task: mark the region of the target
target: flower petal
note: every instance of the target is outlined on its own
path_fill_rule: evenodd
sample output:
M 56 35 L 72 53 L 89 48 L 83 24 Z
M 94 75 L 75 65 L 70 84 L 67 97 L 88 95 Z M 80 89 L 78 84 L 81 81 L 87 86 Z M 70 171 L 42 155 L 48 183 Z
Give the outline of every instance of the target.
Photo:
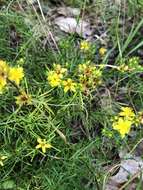
M 34 148 L 38 149 L 41 148 L 41 144 L 39 144 Z
M 3 160 L 7 159 L 7 156 L 1 156 L 1 160 Z
M 3 162 L 1 161 L 0 160 L 0 165 L 3 166 L 4 166 Z
M 38 138 L 37 141 L 40 145 L 42 143 L 42 139 L 40 138 Z
M 45 144 L 46 149 L 47 148 L 51 148 L 52 146 L 52 145 L 48 143 L 49 144 Z
M 40 147 L 42 148 L 42 152 L 45 153 L 46 151 L 46 147 L 44 146 Z

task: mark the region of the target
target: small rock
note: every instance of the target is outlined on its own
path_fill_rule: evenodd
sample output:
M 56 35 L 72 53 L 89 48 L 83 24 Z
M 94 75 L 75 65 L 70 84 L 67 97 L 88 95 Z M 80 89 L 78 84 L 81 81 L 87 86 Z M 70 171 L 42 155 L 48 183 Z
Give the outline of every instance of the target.
M 57 17 L 55 20 L 55 24 L 59 26 L 61 30 L 67 33 L 76 33 L 80 36 L 81 36 L 86 39 L 86 38 L 92 34 L 92 30 L 90 28 L 90 24 L 87 22 L 83 20 L 79 19 L 78 21 L 74 18 L 70 17 L 64 18 L 66 17 Z

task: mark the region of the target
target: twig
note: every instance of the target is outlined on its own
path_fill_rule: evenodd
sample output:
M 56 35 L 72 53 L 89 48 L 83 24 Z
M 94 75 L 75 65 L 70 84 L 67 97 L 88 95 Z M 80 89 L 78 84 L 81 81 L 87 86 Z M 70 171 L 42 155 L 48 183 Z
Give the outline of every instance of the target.
M 106 65 L 103 64 L 104 67 L 108 67 L 118 69 L 118 66 L 105 64 Z M 100 65 L 97 64 L 94 66 L 101 67 L 103 65 L 98 64 Z

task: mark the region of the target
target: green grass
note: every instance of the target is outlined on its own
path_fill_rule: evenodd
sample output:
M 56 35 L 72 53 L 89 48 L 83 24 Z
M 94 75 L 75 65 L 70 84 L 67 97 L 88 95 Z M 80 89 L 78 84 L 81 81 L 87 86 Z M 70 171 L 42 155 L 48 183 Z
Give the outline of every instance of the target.
M 23 1 L 6 1 L 6 7 L 0 11 L 0 58 L 8 62 L 9 65 L 16 66 L 19 59 L 23 58 L 25 63 L 21 66 L 24 68 L 25 77 L 20 86 L 32 95 L 32 105 L 19 107 L 15 102 L 15 98 L 19 93 L 14 85 L 10 85 L 0 96 L 0 155 L 5 155 L 8 157 L 4 161 L 4 166 L 0 168 L 0 189 L 25 190 L 82 190 L 102 189 L 105 175 L 105 166 L 117 164 L 119 160 L 117 158 L 121 147 L 126 147 L 130 150 L 135 146 L 142 137 L 143 133 L 141 127 L 135 128 L 136 132 L 134 139 L 126 137 L 123 141 L 117 131 L 113 131 L 111 118 L 119 112 L 121 106 L 128 106 L 133 108 L 135 112 L 142 110 L 143 94 L 142 79 L 139 75 L 143 72 L 137 68 L 132 72 L 126 73 L 122 73 L 117 70 L 112 68 L 120 65 L 123 58 L 129 59 L 133 56 L 138 56 L 137 50 L 142 48 L 143 43 L 141 40 L 142 37 L 140 31 L 143 24 L 142 17 L 138 18 L 134 21 L 133 25 L 122 32 L 119 27 L 119 19 L 123 14 L 119 6 L 117 13 L 112 6 L 113 12 L 109 13 L 105 8 L 103 2 L 99 1 L 99 10 L 101 18 L 107 23 L 110 41 L 112 48 L 107 47 L 107 55 L 102 59 L 99 54 L 98 49 L 102 46 L 99 42 L 93 44 L 90 52 L 85 54 L 79 50 L 79 44 L 82 40 L 73 35 L 67 37 L 60 40 L 57 44 L 59 51 L 47 44 L 44 47 L 40 36 L 34 34 L 35 23 L 43 24 L 41 16 L 37 19 L 31 7 L 23 12 L 17 12 L 12 9 L 16 2 L 21 3 Z M 70 76 L 76 81 L 78 77 L 76 71 L 78 65 L 87 61 L 90 60 L 95 64 L 106 64 L 110 66 L 103 69 L 102 84 L 91 90 L 88 95 L 79 91 L 75 93 L 64 93 L 63 88 L 51 88 L 47 80 L 47 70 L 53 69 L 53 64 L 56 63 L 68 68 Z M 35 148 L 37 144 L 37 137 L 48 140 L 52 144 L 53 148 L 49 149 L 45 154 Z M 91 9 L 95 10 L 98 8 L 94 4 L 88 2 L 81 5 L 81 1 L 71 1 L 69 5 L 81 7 L 86 5 L 87 11 Z M 130 13 L 134 19 L 134 12 L 139 10 L 141 6 L 135 7 L 132 13 L 125 12 L 127 17 Z M 31 16 L 31 11 L 33 15 L 32 22 L 29 24 L 24 20 Z M 116 55 L 113 60 L 109 59 L 114 50 Z M 112 23 L 108 25 L 109 18 L 112 18 Z M 130 0 L 129 6 L 133 5 Z M 141 186 L 139 181 L 138 190 Z M 109 137 L 111 131 L 113 136 Z M 104 134 L 103 129 L 106 129 Z

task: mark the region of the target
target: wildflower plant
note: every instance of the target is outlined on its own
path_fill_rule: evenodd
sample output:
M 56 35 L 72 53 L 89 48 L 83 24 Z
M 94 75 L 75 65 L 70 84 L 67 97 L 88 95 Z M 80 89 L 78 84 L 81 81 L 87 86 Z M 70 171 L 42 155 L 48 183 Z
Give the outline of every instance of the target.
M 113 163 L 113 149 L 118 147 L 117 140 L 122 146 L 124 142 L 129 145 L 130 139 L 126 137 L 135 129 L 136 135 L 142 138 L 143 112 L 142 113 L 143 87 L 143 80 L 137 73 L 142 73 L 143 69 L 141 59 L 125 52 L 123 56 L 119 38 L 118 43 L 121 52 L 114 52 L 121 55 L 122 59 L 118 57 L 110 61 L 110 55 L 111 49 L 102 35 L 101 38 L 92 40 L 92 36 L 87 37 L 88 41 L 72 34 L 59 40 L 52 38 L 54 48 L 42 42 L 43 37 L 37 35 L 35 40 L 35 22 L 30 31 L 31 24 L 27 26 L 26 22 L 17 13 L 11 14 L 11 7 L 15 9 L 17 5 L 15 1 L 9 4 L 14 6 L 8 6 L 9 10 L 8 14 L 3 19 L 3 12 L 0 16 L 0 22 L 2 37 L 0 34 L 0 55 L 4 58 L 0 60 L 0 147 L 1 151 L 0 160 L 0 176 L 2 183 L 9 178 L 15 181 L 16 186 L 10 189 L 43 189 L 69 189 L 83 189 L 89 186 L 89 178 L 93 185 L 93 189 L 101 189 L 94 186 L 96 182 L 102 184 L 102 176 L 105 176 L 104 169 L 100 163 Z M 133 108 L 124 106 L 116 113 L 114 108 L 127 104 L 132 105 Z M 97 173 L 93 177 L 93 160 L 96 160 L 95 166 Z M 88 185 L 81 183 L 86 176 Z M 37 11 L 34 6 L 28 7 L 28 12 L 33 8 Z M 36 26 L 41 18 L 40 15 L 36 21 Z M 9 189 L 2 186 L 0 181 L 0 189 Z M 17 38 L 13 40 L 13 32 Z M 40 22 L 40 27 L 43 23 L 44 22 Z M 139 138 L 133 138 L 137 141 Z M 36 17 L 40 14 L 37 12 Z

